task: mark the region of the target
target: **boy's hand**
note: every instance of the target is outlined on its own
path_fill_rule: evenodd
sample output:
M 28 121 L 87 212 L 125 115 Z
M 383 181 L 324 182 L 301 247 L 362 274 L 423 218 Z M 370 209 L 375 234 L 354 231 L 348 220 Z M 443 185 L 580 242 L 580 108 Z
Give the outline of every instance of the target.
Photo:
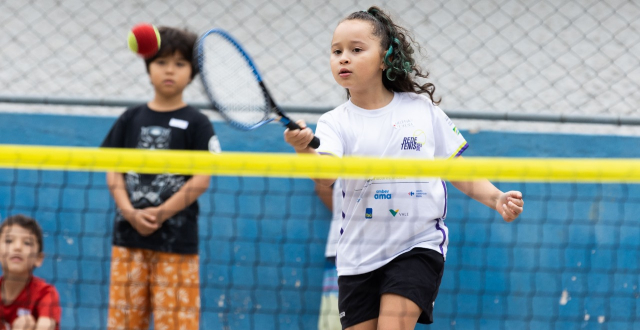
M 297 151 L 301 151 L 306 149 L 314 136 L 313 132 L 308 128 L 303 120 L 298 120 L 296 123 L 302 128 L 299 130 L 291 130 L 287 128 L 284 133 L 284 137 L 285 141 L 293 147 Z
M 506 222 L 510 222 L 514 220 L 523 212 L 523 208 L 524 202 L 522 198 L 522 193 L 518 191 L 509 191 L 502 194 L 496 203 L 496 210 L 501 214 L 503 218 Z
M 158 224 L 158 228 L 161 227 L 164 222 L 170 217 L 169 212 L 165 211 L 165 210 L 158 206 L 159 207 L 152 207 L 144 208 L 143 211 L 151 215 L 155 218 L 155 222 Z
M 36 321 L 32 315 L 23 315 L 18 317 L 14 320 L 14 321 L 11 326 L 11 329 L 16 330 L 30 330 L 34 329 L 36 325 Z
M 129 222 L 135 230 L 143 236 L 148 236 L 157 230 L 160 226 L 157 221 L 156 217 L 152 214 L 140 209 L 135 209 L 128 212 L 123 212 L 123 215 Z

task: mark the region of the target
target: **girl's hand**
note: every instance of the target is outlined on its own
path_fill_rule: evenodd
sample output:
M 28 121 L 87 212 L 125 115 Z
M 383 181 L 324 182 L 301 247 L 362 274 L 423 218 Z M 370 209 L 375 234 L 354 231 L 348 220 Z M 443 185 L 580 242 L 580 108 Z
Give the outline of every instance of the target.
M 524 202 L 522 198 L 522 193 L 518 191 L 509 191 L 502 194 L 498 199 L 496 203 L 496 210 L 501 214 L 503 218 L 506 222 L 510 222 L 514 220 L 523 212 L 523 208 Z
M 294 148 L 296 152 L 305 150 L 308 146 L 312 139 L 313 139 L 314 135 L 310 128 L 308 128 L 303 120 L 298 120 L 296 123 L 302 128 L 299 130 L 291 130 L 287 128 L 284 133 L 284 140 Z

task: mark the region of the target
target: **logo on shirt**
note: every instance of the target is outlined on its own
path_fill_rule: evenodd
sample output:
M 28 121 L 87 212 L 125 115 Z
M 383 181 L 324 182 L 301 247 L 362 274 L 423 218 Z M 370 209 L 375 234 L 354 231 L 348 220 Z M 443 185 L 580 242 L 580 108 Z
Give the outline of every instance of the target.
M 457 127 L 454 126 L 453 128 L 453 132 L 457 134 L 458 135 L 460 135 L 460 133 Z
M 389 209 L 389 211 L 392 215 L 394 217 L 398 216 L 405 217 L 409 215 L 407 212 L 400 212 L 399 209 L 393 210 L 395 209 Z
M 366 208 L 365 213 L 365 218 L 368 219 L 372 219 L 372 208 Z
M 422 144 L 417 142 L 417 141 L 416 137 L 404 137 L 402 142 L 401 145 L 400 150 L 413 150 L 420 151 L 422 146 Z
M 208 148 L 211 153 L 220 153 L 221 151 L 221 146 L 218 137 L 215 135 L 209 139 L 208 146 Z
M 427 196 L 427 192 L 426 192 L 422 190 L 415 190 L 417 191 L 412 191 L 407 194 L 411 197 L 414 197 L 419 198 Z
M 151 126 L 147 127 L 142 127 L 141 130 L 138 143 L 137 148 L 142 149 L 169 149 L 169 143 L 171 139 L 171 129 L 166 128 L 158 126 Z
M 414 126 L 413 121 L 410 119 L 403 119 L 405 120 L 401 120 L 393 124 L 393 127 L 397 129 L 401 128 L 412 127 Z
M 376 190 L 376 194 L 374 195 L 374 199 L 392 199 L 392 194 L 388 192 L 390 191 L 388 190 Z
M 426 141 L 426 134 L 421 130 L 415 130 L 412 137 L 404 137 L 401 146 L 400 150 L 411 150 L 420 151 L 422 147 Z

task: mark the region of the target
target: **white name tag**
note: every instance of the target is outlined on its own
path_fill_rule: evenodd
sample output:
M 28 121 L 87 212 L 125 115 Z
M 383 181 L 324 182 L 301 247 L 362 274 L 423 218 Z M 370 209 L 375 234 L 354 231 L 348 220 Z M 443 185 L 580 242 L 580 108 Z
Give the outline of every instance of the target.
M 18 317 L 22 316 L 26 316 L 31 315 L 31 311 L 28 309 L 20 308 L 19 307 L 17 311 L 17 315 Z
M 184 130 L 185 128 L 186 130 L 189 124 L 187 121 L 179 119 L 173 118 L 172 118 L 169 123 L 169 126 L 179 128 Z

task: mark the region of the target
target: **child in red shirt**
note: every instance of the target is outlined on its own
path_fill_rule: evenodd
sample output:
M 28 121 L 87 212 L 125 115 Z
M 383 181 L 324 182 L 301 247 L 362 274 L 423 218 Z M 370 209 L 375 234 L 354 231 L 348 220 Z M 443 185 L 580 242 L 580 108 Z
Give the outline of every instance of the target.
M 34 219 L 21 215 L 16 215 L 8 218 L 0 225 L 0 261 L 3 275 L 0 279 L 0 330 L 36 329 L 41 330 L 58 330 L 61 313 L 58 293 L 55 287 L 32 274 L 34 268 L 41 266 L 44 258 L 43 249 L 43 237 L 41 228 Z

